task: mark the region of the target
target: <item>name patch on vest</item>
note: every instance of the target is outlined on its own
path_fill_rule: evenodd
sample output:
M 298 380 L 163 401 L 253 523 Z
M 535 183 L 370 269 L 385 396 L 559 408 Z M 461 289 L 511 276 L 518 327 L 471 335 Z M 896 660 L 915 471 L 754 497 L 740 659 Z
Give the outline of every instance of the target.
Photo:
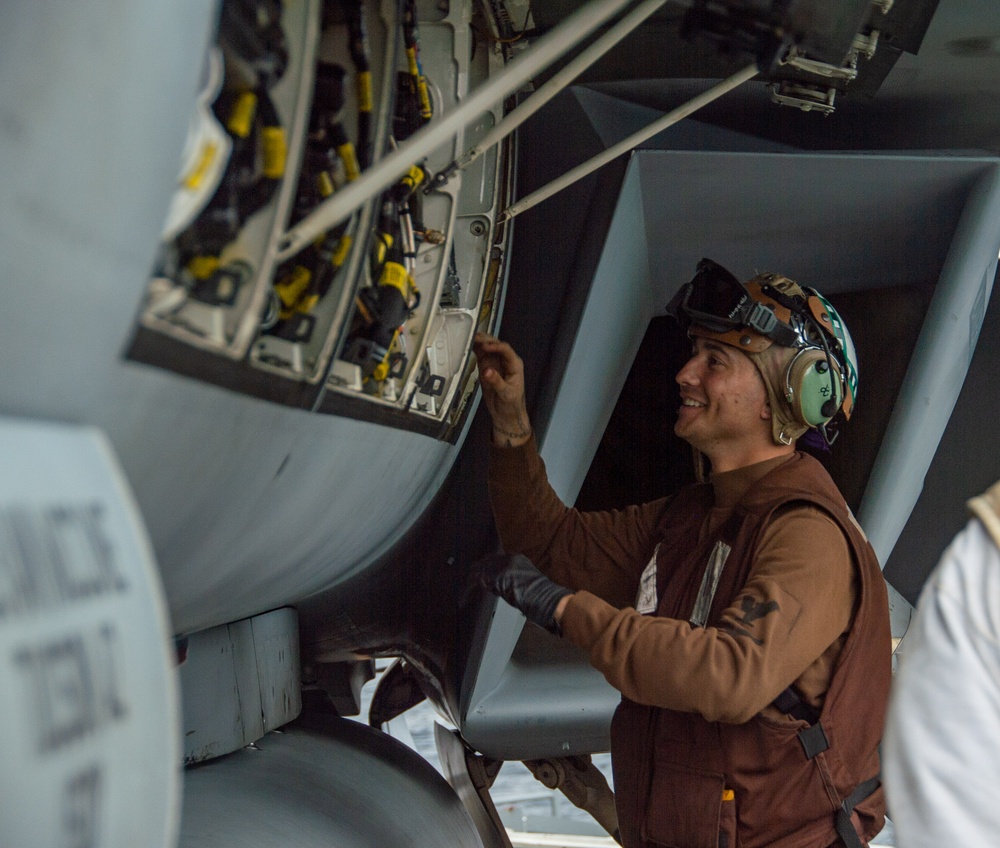
M 657 592 L 657 556 L 660 544 L 657 544 L 651 559 L 641 574 L 640 582 L 635 605 L 637 612 L 644 615 L 655 612 L 658 603 Z
M 713 549 L 705 569 L 701 585 L 694 606 L 692 614 L 689 620 L 692 626 L 705 627 L 724 565 L 731 551 L 731 546 L 719 541 Z

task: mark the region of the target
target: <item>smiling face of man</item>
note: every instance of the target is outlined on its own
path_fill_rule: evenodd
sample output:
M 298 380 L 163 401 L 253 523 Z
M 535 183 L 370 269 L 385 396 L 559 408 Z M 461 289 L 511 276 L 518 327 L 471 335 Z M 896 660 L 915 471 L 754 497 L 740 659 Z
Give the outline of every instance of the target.
M 681 403 L 674 432 L 708 457 L 714 471 L 725 471 L 753 464 L 792 450 L 790 446 L 776 446 L 772 438 L 770 421 L 771 415 L 766 388 L 760 373 L 748 357 L 739 350 L 711 339 L 696 337 L 693 341 L 693 355 L 677 374 L 676 379 L 680 387 Z

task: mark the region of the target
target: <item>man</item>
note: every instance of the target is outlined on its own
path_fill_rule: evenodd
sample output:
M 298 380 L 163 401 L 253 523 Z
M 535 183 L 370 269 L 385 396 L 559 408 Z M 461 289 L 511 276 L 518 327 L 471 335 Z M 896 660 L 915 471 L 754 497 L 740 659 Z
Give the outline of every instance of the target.
M 997 718 L 1000 695 L 1000 486 L 998 482 L 988 492 L 967 502 L 972 516 L 947 549 L 922 590 L 917 611 L 903 642 L 886 728 L 885 749 L 886 785 L 900 848 L 993 845 L 1000 839 L 1000 809 L 995 798 L 1000 779 L 1000 723 Z
M 890 638 L 886 590 L 875 556 L 830 477 L 816 460 L 795 451 L 795 439 L 811 428 L 832 442 L 830 419 L 851 413 L 856 386 L 853 345 L 834 309 L 816 293 L 777 275 L 762 275 L 744 285 L 717 264 L 705 259 L 669 307 L 692 337 L 693 355 L 676 376 L 682 399 L 675 430 L 710 462 L 711 480 L 657 501 L 613 512 L 581 513 L 565 507 L 548 484 L 525 409 L 523 365 L 510 346 L 482 334 L 475 341 L 484 399 L 493 421 L 490 486 L 497 526 L 505 552 L 478 564 L 479 580 L 539 624 L 575 642 L 623 697 L 612 724 L 611 745 L 620 832 L 625 848 L 645 846 L 775 848 L 857 847 L 881 830 L 885 814 L 877 754 L 890 678 Z

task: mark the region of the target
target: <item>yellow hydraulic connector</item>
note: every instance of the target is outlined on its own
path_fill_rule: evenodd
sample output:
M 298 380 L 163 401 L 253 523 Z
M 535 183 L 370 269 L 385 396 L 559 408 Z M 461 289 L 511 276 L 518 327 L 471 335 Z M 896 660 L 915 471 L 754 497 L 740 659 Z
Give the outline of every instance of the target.
M 202 145 L 196 162 L 193 168 L 188 172 L 183 181 L 184 187 L 193 192 L 200 187 L 209 169 L 214 162 L 219 152 L 219 146 L 213 142 L 207 142 Z
M 373 109 L 372 86 L 372 76 L 370 71 L 360 71 L 356 77 L 356 84 L 358 107 L 358 111 L 370 113 Z
M 274 285 L 275 290 L 278 295 L 282 305 L 279 317 L 283 320 L 291 318 L 295 312 L 308 312 L 311 307 L 303 308 L 304 297 L 310 285 L 312 278 L 312 273 L 302 265 L 296 265 L 293 270 Z M 314 306 L 316 298 L 312 298 Z
M 347 181 L 355 181 L 360 175 L 360 167 L 357 158 L 356 151 L 352 143 L 349 141 L 336 147 L 337 153 L 343 164 Z
M 246 91 L 239 94 L 234 103 L 226 127 L 233 135 L 244 139 L 248 137 L 251 131 L 258 101 L 257 95 L 251 91 Z
M 345 234 L 339 240 L 330 259 L 331 264 L 338 269 L 343 265 L 347 258 L 352 244 L 352 236 Z
M 405 187 L 407 195 L 411 194 L 423 181 L 426 175 L 423 169 L 416 165 L 413 165 L 400 181 L 399 185 Z
M 279 179 L 283 177 L 287 158 L 287 143 L 286 134 L 283 128 L 279 126 L 268 126 L 263 128 L 261 135 L 263 150 L 263 163 L 262 172 L 264 177 L 270 179 Z
M 380 264 L 384 262 L 389 249 L 393 246 L 394 240 L 392 235 L 385 232 L 377 233 L 377 242 L 375 246 L 375 259 Z
M 316 177 L 317 189 L 321 197 L 326 198 L 330 197 L 335 190 L 334 184 L 329 172 L 324 170 L 319 172 Z
M 388 285 L 397 289 L 402 295 L 405 302 L 409 302 L 415 287 L 412 277 L 404 266 L 396 262 L 390 261 L 385 263 L 378 285 Z
M 417 58 L 416 48 L 413 46 L 406 47 L 406 54 L 408 62 L 408 69 L 416 87 L 419 104 L 419 113 L 421 118 L 425 121 L 429 121 L 432 116 L 432 112 L 426 79 L 420 72 L 419 64 Z
M 193 256 L 188 262 L 186 267 L 189 273 L 197 280 L 207 280 L 213 275 L 220 266 L 220 256 L 210 255 Z
M 376 381 L 381 382 L 387 378 L 389 370 L 389 363 L 388 361 L 391 351 L 387 352 L 386 356 L 375 368 L 372 374 L 372 378 Z M 397 335 L 393 337 L 393 347 L 395 344 Z
M 388 286 L 397 290 L 401 296 L 406 309 L 417 292 L 412 276 L 402 264 L 393 261 L 385 262 L 379 282 L 379 286 Z M 397 345 L 402 320 L 393 329 L 391 344 L 387 348 L 386 355 L 373 371 L 372 379 L 381 382 L 387 378 L 390 369 L 389 360 L 391 352 Z

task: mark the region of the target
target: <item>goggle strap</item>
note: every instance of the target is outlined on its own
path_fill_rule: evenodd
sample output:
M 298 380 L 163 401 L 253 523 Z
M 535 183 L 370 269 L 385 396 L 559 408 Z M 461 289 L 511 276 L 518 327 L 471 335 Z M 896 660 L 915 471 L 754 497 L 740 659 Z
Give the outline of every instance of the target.
M 789 326 L 778 320 L 773 311 L 762 304 L 752 301 L 752 305 L 744 319 L 744 326 L 769 338 L 780 345 L 787 347 L 799 347 L 799 338 L 797 332 Z
M 774 286 L 770 284 L 766 284 L 761 287 L 761 292 L 771 298 L 794 314 L 800 312 L 802 308 L 803 301 L 787 295 L 779 290 Z

